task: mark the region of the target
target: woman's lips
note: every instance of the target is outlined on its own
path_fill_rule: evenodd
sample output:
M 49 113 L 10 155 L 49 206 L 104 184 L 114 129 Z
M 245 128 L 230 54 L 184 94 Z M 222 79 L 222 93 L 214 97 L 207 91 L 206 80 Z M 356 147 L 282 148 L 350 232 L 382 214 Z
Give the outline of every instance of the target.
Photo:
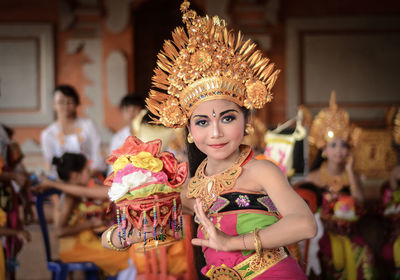
M 221 143 L 223 144 L 218 144 L 208 145 L 211 147 L 215 149 L 219 149 L 224 147 L 227 143 Z

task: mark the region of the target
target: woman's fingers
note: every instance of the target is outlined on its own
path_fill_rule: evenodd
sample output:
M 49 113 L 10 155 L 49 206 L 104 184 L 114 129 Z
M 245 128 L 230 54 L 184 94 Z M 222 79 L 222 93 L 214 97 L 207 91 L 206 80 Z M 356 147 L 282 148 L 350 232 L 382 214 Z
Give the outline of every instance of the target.
M 207 240 L 202 239 L 198 238 L 193 238 L 191 241 L 192 244 L 196 246 L 204 246 L 209 247 L 209 241 Z

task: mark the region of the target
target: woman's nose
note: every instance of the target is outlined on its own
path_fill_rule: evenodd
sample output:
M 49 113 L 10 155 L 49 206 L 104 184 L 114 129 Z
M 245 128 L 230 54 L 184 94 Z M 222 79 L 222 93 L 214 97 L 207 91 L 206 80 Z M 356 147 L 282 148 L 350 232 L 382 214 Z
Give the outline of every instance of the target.
M 212 132 L 212 136 L 213 138 L 217 138 L 222 136 L 222 132 L 220 127 L 219 124 L 220 123 L 214 122 L 213 123 Z

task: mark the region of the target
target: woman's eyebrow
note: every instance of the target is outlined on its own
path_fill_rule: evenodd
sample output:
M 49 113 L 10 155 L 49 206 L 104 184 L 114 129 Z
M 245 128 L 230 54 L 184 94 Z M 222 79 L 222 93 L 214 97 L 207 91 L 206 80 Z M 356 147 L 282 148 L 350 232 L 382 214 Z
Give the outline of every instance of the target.
M 222 116 L 228 113 L 233 112 L 238 113 L 238 111 L 234 109 L 229 109 L 227 110 L 222 112 L 218 115 Z
M 238 113 L 238 111 L 234 109 L 230 109 L 226 110 L 220 113 L 219 115 L 222 116 L 226 114 L 231 112 Z M 198 118 L 211 118 L 207 115 L 195 115 L 192 117 L 193 119 Z
M 205 115 L 195 115 L 194 114 L 193 119 L 198 118 L 209 118 L 209 116 Z

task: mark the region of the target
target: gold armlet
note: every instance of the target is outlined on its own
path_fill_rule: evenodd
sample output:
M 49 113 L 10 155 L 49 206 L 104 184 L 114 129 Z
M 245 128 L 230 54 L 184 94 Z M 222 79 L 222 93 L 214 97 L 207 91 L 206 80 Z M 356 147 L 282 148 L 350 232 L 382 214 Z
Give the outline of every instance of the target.
M 115 224 L 108 229 L 106 237 L 107 238 L 107 242 L 110 248 L 116 251 L 124 251 L 128 249 L 130 247 L 128 246 L 121 248 L 117 248 L 112 242 L 111 238 L 114 231 L 118 226 L 119 225 Z
M 259 230 L 257 227 L 254 231 L 254 245 L 257 255 L 261 257 L 262 255 L 262 244 L 260 238 L 258 234 Z

